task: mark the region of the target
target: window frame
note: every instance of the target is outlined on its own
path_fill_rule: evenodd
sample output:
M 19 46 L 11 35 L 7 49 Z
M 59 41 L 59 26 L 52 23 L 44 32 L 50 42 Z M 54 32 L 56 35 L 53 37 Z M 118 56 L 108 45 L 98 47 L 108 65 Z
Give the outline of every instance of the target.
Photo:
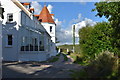
M 50 26 L 50 32 L 54 31 L 53 30 L 52 31 L 53 27 L 54 26 Z
M 13 13 L 9 13 L 7 14 L 7 22 L 13 22 Z M 10 19 L 12 20 L 10 21 Z M 12 17 L 11 16 L 12 16 Z M 11 17 L 11 18 L 10 18 Z
M 13 35 L 11 34 L 7 34 L 6 39 L 6 47 L 12 47 L 13 46 Z M 10 41 L 12 41 L 12 44 L 10 46 L 9 43 L 9 37 L 7 36 L 11 35 L 12 37 Z

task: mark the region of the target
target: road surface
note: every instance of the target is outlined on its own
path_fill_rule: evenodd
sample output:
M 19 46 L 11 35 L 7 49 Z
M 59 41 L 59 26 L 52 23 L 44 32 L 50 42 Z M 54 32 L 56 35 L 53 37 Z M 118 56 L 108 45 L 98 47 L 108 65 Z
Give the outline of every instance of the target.
M 83 67 L 77 64 L 74 64 L 72 58 L 71 59 L 68 55 L 67 58 L 68 56 L 68 61 L 65 61 L 63 55 L 64 54 L 61 54 L 58 61 L 52 63 L 48 63 L 32 62 L 3 62 L 2 67 L 3 68 L 2 71 L 2 77 L 5 78 L 71 78 L 70 73 L 71 75 L 71 71 L 69 70 L 78 70 L 83 68 Z

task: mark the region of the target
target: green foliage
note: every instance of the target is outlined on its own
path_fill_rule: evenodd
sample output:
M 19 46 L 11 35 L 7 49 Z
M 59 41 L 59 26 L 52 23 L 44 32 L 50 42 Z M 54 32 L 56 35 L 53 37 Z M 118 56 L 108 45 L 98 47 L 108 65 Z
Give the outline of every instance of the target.
M 85 69 L 81 69 L 80 71 L 70 71 L 72 72 L 71 77 L 75 79 L 76 80 L 80 80 L 80 78 L 84 78 L 84 80 L 85 80 L 86 77 L 86 80 L 87 80 L 88 76 L 87 71 L 86 73 Z
M 49 60 L 49 62 L 54 62 L 58 61 L 59 58 L 57 57 L 52 58 L 54 59 Z
M 107 18 L 108 18 L 109 21 L 113 21 L 116 22 L 120 20 L 120 9 L 119 11 L 120 7 L 120 1 L 118 2 L 109 2 L 105 1 L 107 2 L 101 2 L 95 3 L 96 8 L 91 11 L 97 11 L 97 15 L 95 15 L 101 17 L 104 16 Z
M 62 54 L 60 53 L 55 56 L 59 56 L 58 57 Z
M 58 54 L 47 61 L 48 62 L 55 62 L 59 60 L 59 56 L 62 55 L 60 53 Z
M 108 1 L 104 2 L 100 2 L 95 4 L 96 8 L 94 9 L 93 10 L 93 11 L 97 11 L 97 15 L 95 16 L 103 17 L 101 16 L 105 16 L 108 20 L 113 28 L 114 28 L 113 33 L 113 37 L 112 35 L 113 41 L 112 42 L 112 46 L 118 48 L 116 49 L 120 50 L 120 1 L 116 2 L 113 2 Z M 119 55 L 120 57 L 120 54 L 118 54 Z
M 86 66 L 89 64 L 89 60 L 88 60 L 87 56 L 78 56 L 77 54 L 75 61 L 73 62 L 81 65 Z
M 63 53 L 64 59 L 64 61 L 68 61 L 68 57 L 64 54 Z
M 71 53 L 70 55 L 71 59 L 72 57 L 75 62 L 76 60 L 78 55 L 74 53 Z
M 112 74 L 113 73 L 117 74 L 114 76 L 117 76 L 118 70 L 117 58 L 113 55 L 115 54 L 108 51 L 106 51 L 101 53 L 95 58 L 95 60 L 88 66 L 88 70 L 91 69 L 90 72 L 91 73 L 93 73 L 89 75 L 92 77 L 92 76 L 95 77 L 93 76 L 99 77 L 108 78 L 108 75 L 110 79 L 111 78 L 113 77 Z M 100 73 L 98 74 L 96 76 L 96 73 Z M 95 71 L 96 72 L 91 72 L 91 71 Z
M 63 50 L 62 51 L 62 52 L 67 53 L 67 49 L 69 49 L 71 52 L 73 48 L 73 45 L 69 45 L 65 44 L 66 45 L 61 45 L 57 47 Z M 76 44 L 75 47 L 75 53 L 80 53 L 80 46 Z
M 113 31 L 113 29 L 109 23 L 103 22 L 102 23 L 98 23 L 94 26 L 85 27 L 79 30 L 80 45 L 83 55 L 84 54 L 90 57 L 91 58 L 95 58 L 95 56 L 99 54 L 99 53 L 103 51 L 108 50 L 112 52 L 115 52 L 115 48 L 112 47 L 112 43 L 113 39 L 110 37 L 114 36 L 112 35 Z
M 97 23 L 96 25 L 92 26 L 87 25 L 87 26 L 79 30 L 79 34 L 80 42 L 79 40 L 80 45 L 80 49 L 82 54 L 83 54 L 83 57 L 76 57 L 76 61 L 74 62 L 81 63 L 85 63 L 85 64 L 89 62 L 90 64 L 82 70 L 74 72 L 73 73 L 73 77 L 77 79 L 81 78 L 82 77 L 83 79 L 83 75 L 87 78 L 111 78 L 109 79 L 117 78 L 119 77 L 118 73 L 118 69 L 120 69 L 119 64 L 118 66 L 119 61 L 118 63 L 119 58 L 118 58 L 120 55 L 120 1 L 118 2 L 112 2 L 108 1 L 110 2 L 100 2 L 95 4 L 96 8 L 92 10 L 95 11 L 97 11 L 97 16 L 101 17 L 104 16 L 108 19 L 109 22 L 107 22 Z M 117 53 L 119 56 L 113 56 Z M 114 54 L 112 53 L 111 52 L 114 52 Z M 109 50 L 110 52 L 108 52 Z
M 109 78 L 110 79 L 119 77 L 118 76 L 118 67 L 119 67 L 117 63 L 117 59 L 114 55 L 114 54 L 108 51 L 106 51 L 101 53 L 97 56 L 96 56 L 95 60 L 92 61 L 88 66 L 83 69 L 79 71 L 72 71 L 73 73 L 72 72 L 72 77 L 76 79 L 83 78 Z

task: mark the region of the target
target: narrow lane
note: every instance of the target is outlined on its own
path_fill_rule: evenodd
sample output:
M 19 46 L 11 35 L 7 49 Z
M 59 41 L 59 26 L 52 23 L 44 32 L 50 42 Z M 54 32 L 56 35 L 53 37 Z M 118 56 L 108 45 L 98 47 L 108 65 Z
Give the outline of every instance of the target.
M 21 63 L 17 62 L 3 62 L 3 78 L 71 78 L 70 74 L 71 74 L 70 70 L 75 70 L 82 69 L 82 66 L 78 65 L 79 64 L 74 64 L 72 58 L 71 59 L 68 55 L 67 58 L 68 56 L 68 61 L 64 61 L 64 57 L 63 54 L 61 54 L 58 61 L 51 63 L 44 63 L 30 62 L 26 63 L 28 62 L 24 63 L 26 62 Z

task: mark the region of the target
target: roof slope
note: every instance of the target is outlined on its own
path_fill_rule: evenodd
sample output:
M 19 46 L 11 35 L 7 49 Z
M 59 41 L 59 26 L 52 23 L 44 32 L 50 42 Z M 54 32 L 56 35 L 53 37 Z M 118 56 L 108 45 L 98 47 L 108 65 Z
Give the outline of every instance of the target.
M 54 23 L 55 24 L 54 20 L 53 20 L 51 15 L 48 10 L 46 6 L 44 6 L 39 16 L 38 20 L 43 20 L 41 22 Z
M 30 18 L 32 13 L 29 12 L 18 0 L 17 0 L 10 0 L 22 10 L 23 10 Z

